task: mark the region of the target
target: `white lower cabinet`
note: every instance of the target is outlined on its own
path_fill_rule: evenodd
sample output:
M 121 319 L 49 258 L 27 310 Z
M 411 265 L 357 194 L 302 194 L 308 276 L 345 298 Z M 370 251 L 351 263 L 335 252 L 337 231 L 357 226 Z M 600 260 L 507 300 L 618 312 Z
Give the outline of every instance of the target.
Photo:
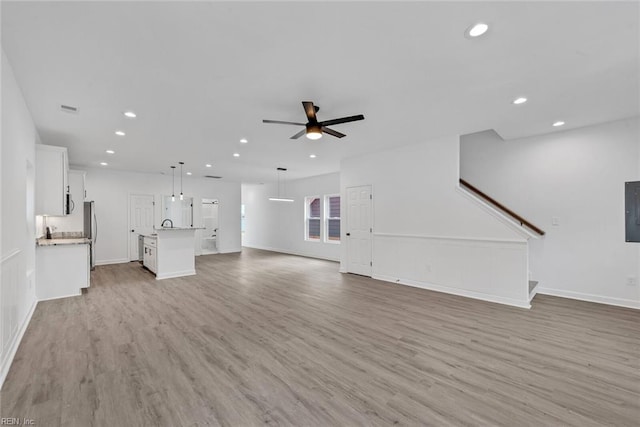
M 157 239 L 152 237 L 144 236 L 144 246 L 143 265 L 155 274 L 157 273 L 157 253 L 156 255 L 157 247 Z
M 37 246 L 36 251 L 36 294 L 38 301 L 81 295 L 81 289 L 89 287 L 90 283 L 89 250 L 89 244 L 59 244 L 61 245 Z

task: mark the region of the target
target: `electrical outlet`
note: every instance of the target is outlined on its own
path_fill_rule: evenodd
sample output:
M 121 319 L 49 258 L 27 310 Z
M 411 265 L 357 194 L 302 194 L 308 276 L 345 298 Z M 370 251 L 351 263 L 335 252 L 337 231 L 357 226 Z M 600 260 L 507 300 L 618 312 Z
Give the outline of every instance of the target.
M 634 276 L 628 276 L 626 280 L 626 285 L 630 286 L 634 286 L 637 284 L 636 277 Z

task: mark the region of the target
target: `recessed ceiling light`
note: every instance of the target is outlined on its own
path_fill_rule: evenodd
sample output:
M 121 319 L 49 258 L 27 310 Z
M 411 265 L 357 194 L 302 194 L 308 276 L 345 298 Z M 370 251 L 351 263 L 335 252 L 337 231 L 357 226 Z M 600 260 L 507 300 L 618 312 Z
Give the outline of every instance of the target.
M 211 168 L 213 166 L 211 164 L 207 164 L 205 165 L 207 168 Z
M 124 136 L 126 135 L 124 131 L 118 130 L 114 132 L 116 133 L 115 134 L 119 136 Z
M 115 151 L 113 150 L 106 150 L 106 153 L 109 154 L 115 154 Z
M 192 172 L 186 172 L 186 175 L 190 175 L 188 176 L 192 175 Z
M 516 98 L 512 103 L 516 105 L 522 104 L 526 102 L 527 102 L 527 98 L 523 97 L 518 97 L 520 98 Z
M 108 164 L 107 162 L 100 162 L 100 165 L 105 166 L 109 165 Z
M 248 140 L 246 138 L 242 138 L 241 140 L 240 138 L 240 143 L 246 144 L 247 142 L 248 144 Z
M 566 123 L 563 121 L 557 121 L 555 122 L 554 122 L 552 126 L 557 127 L 562 126 Z
M 318 157 L 314 154 L 310 154 L 309 157 L 311 158 L 315 158 Z
M 472 37 L 473 38 L 478 37 L 486 33 L 489 27 L 486 23 L 481 23 L 481 22 L 473 25 L 467 29 L 465 33 L 468 37 Z
M 126 117 L 131 118 L 136 118 L 137 116 L 134 112 L 130 111 L 127 111 L 123 113 Z
M 240 154 L 238 153 L 234 153 L 233 156 L 236 157 L 240 157 Z

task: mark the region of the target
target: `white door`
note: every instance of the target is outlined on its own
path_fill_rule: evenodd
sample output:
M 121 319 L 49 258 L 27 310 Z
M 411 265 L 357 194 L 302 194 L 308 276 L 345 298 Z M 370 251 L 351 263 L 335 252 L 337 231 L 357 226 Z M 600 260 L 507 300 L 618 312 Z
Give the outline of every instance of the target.
M 368 276 L 371 276 L 372 266 L 372 197 L 371 186 L 347 187 L 347 258 L 347 272 Z
M 132 194 L 129 196 L 130 214 L 129 222 L 130 226 L 129 241 L 129 260 L 133 261 L 140 260 L 139 253 L 139 236 L 154 233 L 154 195 L 136 195 Z

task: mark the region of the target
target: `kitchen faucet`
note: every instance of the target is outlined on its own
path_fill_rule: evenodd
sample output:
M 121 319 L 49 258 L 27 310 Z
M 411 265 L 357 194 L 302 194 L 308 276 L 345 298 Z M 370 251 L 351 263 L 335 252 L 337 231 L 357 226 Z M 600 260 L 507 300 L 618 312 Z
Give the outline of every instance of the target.
M 173 223 L 171 219 L 164 219 L 161 224 L 161 227 L 165 228 L 165 222 L 169 221 L 171 229 L 172 227 L 173 229 Z

